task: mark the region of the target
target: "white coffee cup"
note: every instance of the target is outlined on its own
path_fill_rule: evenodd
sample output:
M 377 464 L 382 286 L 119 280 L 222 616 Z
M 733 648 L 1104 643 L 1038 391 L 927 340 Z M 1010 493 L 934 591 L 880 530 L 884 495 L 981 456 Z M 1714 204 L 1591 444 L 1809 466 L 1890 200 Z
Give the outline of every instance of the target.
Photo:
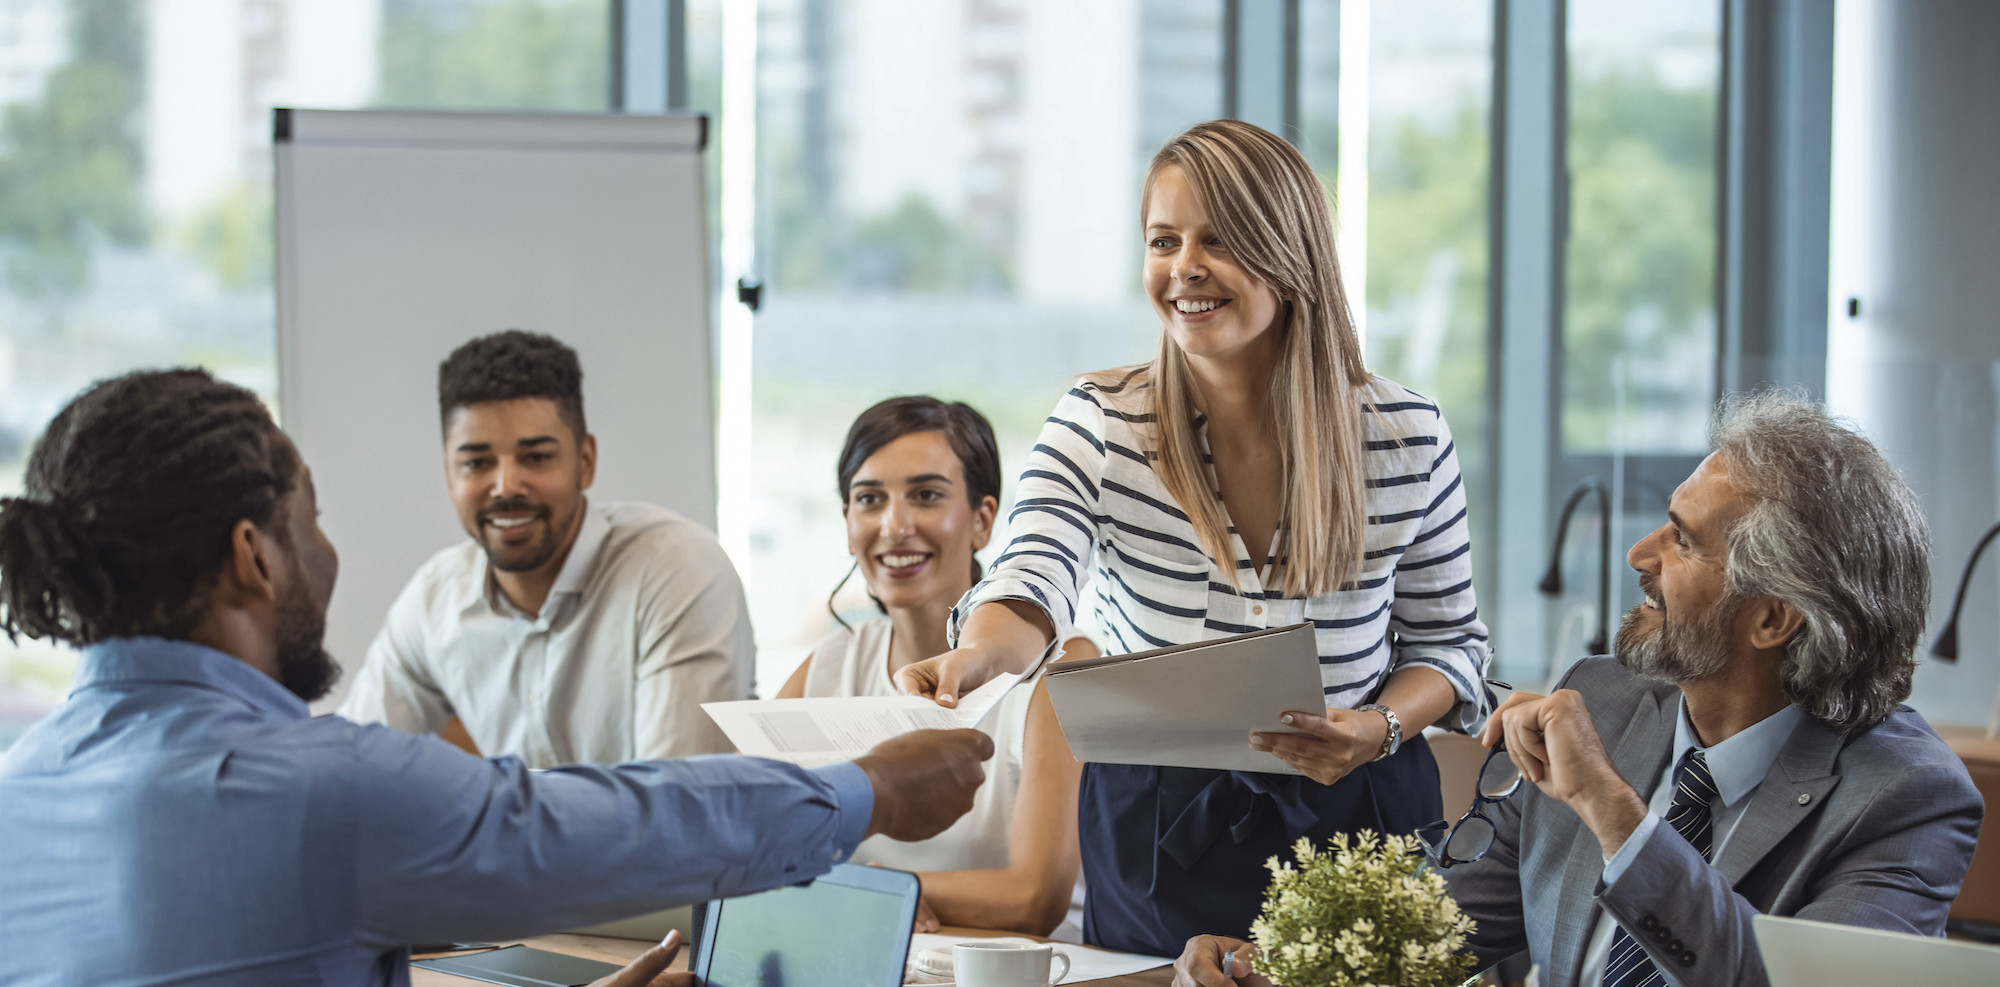
M 952 950 L 955 987 L 1049 987 L 1068 975 L 1071 961 L 1066 953 L 1048 944 L 1013 942 L 974 942 L 957 943 Z M 1051 959 L 1060 960 L 1060 970 L 1054 976 L 1050 975 Z

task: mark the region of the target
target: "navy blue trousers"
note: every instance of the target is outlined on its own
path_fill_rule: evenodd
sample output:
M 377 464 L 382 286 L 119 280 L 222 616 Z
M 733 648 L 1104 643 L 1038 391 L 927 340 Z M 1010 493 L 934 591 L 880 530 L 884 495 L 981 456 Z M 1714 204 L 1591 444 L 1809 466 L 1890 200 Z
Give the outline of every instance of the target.
M 1322 846 L 1332 834 L 1370 829 L 1378 833 L 1407 835 L 1442 815 L 1437 765 L 1421 734 L 1408 740 L 1395 756 L 1359 767 L 1330 787 L 1298 776 L 1183 768 L 1085 764 L 1079 796 L 1080 843 L 1087 891 L 1083 926 L 1085 942 L 1114 950 L 1171 957 L 1180 955 L 1188 938 L 1202 933 L 1247 939 L 1270 877 L 1265 862 L 1273 855 L 1293 861 L 1292 845 L 1303 834 Z

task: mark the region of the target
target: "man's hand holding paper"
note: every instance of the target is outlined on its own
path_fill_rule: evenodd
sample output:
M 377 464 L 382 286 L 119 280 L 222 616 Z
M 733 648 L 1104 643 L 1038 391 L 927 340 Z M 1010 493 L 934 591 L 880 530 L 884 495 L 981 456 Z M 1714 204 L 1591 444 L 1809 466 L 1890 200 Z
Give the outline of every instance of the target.
M 906 733 L 879 744 L 853 762 L 866 772 L 876 795 L 868 832 L 907 842 L 926 840 L 946 830 L 972 807 L 974 793 L 986 777 L 980 763 L 992 757 L 995 749 L 991 738 L 979 731 L 969 729 L 945 731 L 928 730 Z

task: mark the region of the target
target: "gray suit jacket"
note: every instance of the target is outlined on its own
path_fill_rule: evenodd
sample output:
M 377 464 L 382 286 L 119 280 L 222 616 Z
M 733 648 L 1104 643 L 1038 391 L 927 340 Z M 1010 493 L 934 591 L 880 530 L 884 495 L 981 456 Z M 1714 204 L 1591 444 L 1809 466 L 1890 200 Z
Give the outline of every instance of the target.
M 1488 810 L 1498 826 L 1497 840 L 1487 858 L 1443 872 L 1455 899 L 1479 926 L 1470 944 L 1484 965 L 1528 948 L 1549 987 L 1598 987 L 1578 984 L 1585 949 L 1600 908 L 1633 933 L 1664 972 L 1685 985 L 1765 985 L 1767 979 L 1750 929 L 1753 914 L 1765 913 L 1929 935 L 1939 935 L 1975 848 L 1984 805 L 1961 762 L 1913 710 L 1903 707 L 1878 726 L 1842 736 L 1803 719 L 1750 799 L 1719 860 L 1709 864 L 1670 828 L 1661 825 L 1612 889 L 1601 884 L 1604 859 L 1597 839 L 1570 808 L 1527 784 L 1504 804 Z M 1561 685 L 1581 692 L 1603 743 L 1621 774 L 1644 798 L 1667 767 L 1677 686 L 1640 680 L 1606 656 L 1575 665 Z

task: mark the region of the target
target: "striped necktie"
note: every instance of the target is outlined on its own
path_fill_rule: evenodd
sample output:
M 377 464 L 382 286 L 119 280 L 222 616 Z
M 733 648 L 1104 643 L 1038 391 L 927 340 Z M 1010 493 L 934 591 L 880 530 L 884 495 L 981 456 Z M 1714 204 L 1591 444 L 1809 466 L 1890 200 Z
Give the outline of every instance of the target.
M 1712 854 L 1712 816 L 1709 805 L 1718 795 L 1703 750 L 1689 750 L 1675 771 L 1675 791 L 1665 819 L 1705 860 Z M 1636 939 L 1620 924 L 1614 933 L 1602 983 L 1604 987 L 1664 987 L 1666 980 Z

